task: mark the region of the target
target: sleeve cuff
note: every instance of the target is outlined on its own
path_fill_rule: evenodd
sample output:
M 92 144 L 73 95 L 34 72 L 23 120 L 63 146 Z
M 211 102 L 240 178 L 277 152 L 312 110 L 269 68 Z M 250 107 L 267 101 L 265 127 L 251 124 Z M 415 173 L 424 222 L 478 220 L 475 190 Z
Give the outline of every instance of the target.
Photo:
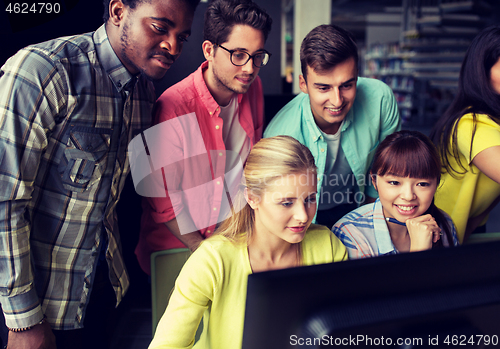
M 44 316 L 40 305 L 38 296 L 35 289 L 28 290 L 28 292 L 9 297 L 0 297 L 2 308 L 5 318 L 5 323 L 8 328 L 23 328 L 33 326 L 37 324 L 42 320 Z

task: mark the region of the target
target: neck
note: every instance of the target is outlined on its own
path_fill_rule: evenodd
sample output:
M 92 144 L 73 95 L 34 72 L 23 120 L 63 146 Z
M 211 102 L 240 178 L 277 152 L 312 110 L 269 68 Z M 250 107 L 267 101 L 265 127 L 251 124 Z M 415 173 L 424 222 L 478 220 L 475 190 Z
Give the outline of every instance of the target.
M 408 231 L 406 226 L 402 226 L 395 223 L 391 223 L 387 222 L 389 233 L 394 246 L 400 252 L 404 252 L 409 251 L 410 245 L 410 240 Z
M 217 103 L 221 106 L 227 106 L 233 96 L 234 92 L 229 90 L 220 84 L 215 77 L 212 68 L 210 61 L 207 68 L 203 72 L 203 77 L 207 87 L 212 96 Z
M 253 272 L 265 271 L 268 270 L 281 269 L 298 266 L 300 263 L 300 244 L 291 244 L 278 238 L 272 239 L 260 237 L 258 234 L 254 234 L 252 240 L 248 245 L 248 249 L 250 262 Z

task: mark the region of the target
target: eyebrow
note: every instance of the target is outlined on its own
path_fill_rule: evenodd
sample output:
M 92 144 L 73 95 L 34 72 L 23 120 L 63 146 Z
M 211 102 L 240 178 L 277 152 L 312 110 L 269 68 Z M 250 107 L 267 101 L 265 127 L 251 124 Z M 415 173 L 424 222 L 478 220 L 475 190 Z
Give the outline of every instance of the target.
M 356 79 L 356 77 L 355 77 L 341 83 L 339 86 L 342 86 L 350 83 L 355 81 Z M 314 86 L 319 87 L 330 87 L 333 85 L 329 84 L 315 83 L 314 82 Z
M 149 17 L 149 18 L 154 20 L 163 22 L 169 26 L 170 27 L 175 28 L 176 26 L 174 22 L 168 18 L 164 17 Z M 191 31 L 190 29 L 183 32 L 187 34 L 190 35 L 191 35 Z
M 245 48 L 241 47 L 236 47 L 238 48 L 230 49 L 232 51 L 240 51 L 249 52 L 249 50 Z M 263 48 L 262 48 L 260 49 L 259 49 L 253 52 L 253 54 L 258 53 L 269 52 L 267 51 Z

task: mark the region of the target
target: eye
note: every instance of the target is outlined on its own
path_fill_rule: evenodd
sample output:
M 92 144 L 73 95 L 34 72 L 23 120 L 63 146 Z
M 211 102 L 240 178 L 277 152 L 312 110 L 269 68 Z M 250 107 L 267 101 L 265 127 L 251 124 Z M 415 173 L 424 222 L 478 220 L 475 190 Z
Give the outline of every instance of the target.
M 312 204 L 316 203 L 316 195 L 312 196 L 306 199 L 305 202 L 307 204 Z
M 348 83 L 350 84 L 341 85 L 341 89 L 342 89 L 346 90 L 351 88 L 355 85 L 352 83 Z
M 233 53 L 233 57 L 237 59 L 242 59 L 246 58 L 246 53 L 245 53 L 241 51 L 234 51 Z
M 280 204 L 284 207 L 291 207 L 293 204 L 293 202 L 289 201 L 285 202 L 283 202 Z
M 152 24 L 152 26 L 155 30 L 157 32 L 161 34 L 163 34 L 167 33 L 167 30 L 160 27 L 154 24 Z
M 429 182 L 419 182 L 418 184 L 417 182 L 417 186 L 427 187 L 431 185 L 430 184 Z
M 397 181 L 391 180 L 393 181 L 389 181 L 387 182 L 391 185 L 395 185 L 393 186 L 399 185 L 399 182 Z
M 188 40 L 188 36 L 179 36 L 178 40 L 183 43 L 187 42 Z
M 329 90 L 330 88 L 327 86 L 319 86 L 318 89 L 320 91 L 325 92 Z

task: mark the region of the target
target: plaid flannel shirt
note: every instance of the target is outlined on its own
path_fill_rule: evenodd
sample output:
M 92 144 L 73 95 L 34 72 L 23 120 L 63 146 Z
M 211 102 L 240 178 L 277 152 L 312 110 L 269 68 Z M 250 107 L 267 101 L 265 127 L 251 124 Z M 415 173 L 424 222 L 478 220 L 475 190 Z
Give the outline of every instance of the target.
M 110 272 L 110 279 L 119 302 L 130 284 L 122 256 L 115 209 L 129 169 L 127 146 L 132 137 L 151 125 L 151 112 L 155 97 L 153 84 L 142 76 L 132 76 L 121 63 L 111 47 L 103 24 L 97 31 L 81 35 L 56 39 L 22 49 L 7 61 L 0 71 L 0 300 L 8 327 L 19 328 L 34 325 L 45 315 L 54 329 L 72 329 L 81 327 L 101 248 L 107 248 L 106 257 Z

